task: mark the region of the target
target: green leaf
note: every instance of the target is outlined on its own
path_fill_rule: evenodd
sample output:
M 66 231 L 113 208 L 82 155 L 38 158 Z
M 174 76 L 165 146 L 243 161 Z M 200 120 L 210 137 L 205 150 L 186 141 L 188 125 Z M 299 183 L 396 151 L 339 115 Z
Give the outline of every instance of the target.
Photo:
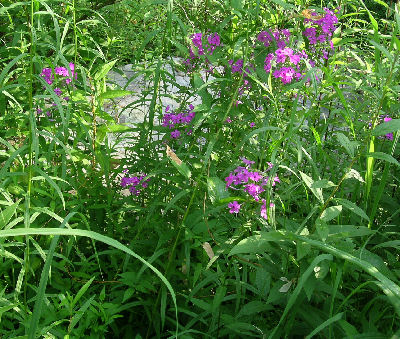
M 303 180 L 307 186 L 322 204 L 324 203 L 324 201 L 321 188 L 313 188 L 312 186 L 314 182 L 313 179 L 304 173 L 300 171 L 299 171 L 301 176 Z
M 332 182 L 326 179 L 322 179 L 322 180 L 315 181 L 311 184 L 311 188 L 315 189 L 318 188 L 326 188 L 335 187 L 336 185 Z
M 321 219 L 327 222 L 331 220 L 336 218 L 342 211 L 342 206 L 340 205 L 336 205 L 338 206 L 332 206 L 325 209 L 321 215 Z
M 296 6 L 293 5 L 282 0 L 273 0 L 271 1 L 278 5 L 279 5 L 285 9 L 288 10 L 292 10 L 290 11 L 295 10 L 295 11 L 297 10 Z
M 247 317 L 254 314 L 258 314 L 265 311 L 273 309 L 272 305 L 268 305 L 264 302 L 258 301 L 259 300 L 255 300 L 248 303 L 242 307 L 236 317 L 238 319 L 241 317 Z
M 270 248 L 269 242 L 275 242 L 284 241 L 283 234 L 279 232 L 264 232 L 258 235 L 252 236 L 242 240 L 235 246 L 231 250 L 228 255 L 229 256 L 242 253 L 264 253 L 266 249 Z
M 75 308 L 74 307 L 79 300 L 80 300 L 83 295 L 87 290 L 88 289 L 95 278 L 94 276 L 84 284 L 78 292 L 74 298 L 71 304 L 71 308 Z
M 337 133 L 336 136 L 340 144 L 344 147 L 348 154 L 352 157 L 354 157 L 355 146 L 359 143 L 350 141 L 349 138 L 342 133 Z
M 101 102 L 105 100 L 106 99 L 112 99 L 114 98 L 126 96 L 132 94 L 132 92 L 131 91 L 121 90 L 108 90 L 100 95 L 97 99 Z
M 392 62 L 393 58 L 393 57 L 387 49 L 383 46 L 372 40 L 370 40 L 368 41 L 384 54 L 388 59 L 388 61 Z
M 338 198 L 335 200 L 346 208 L 352 211 L 352 212 L 369 221 L 369 218 L 367 214 L 362 209 L 352 202 L 346 199 L 342 199 Z
M 184 176 L 188 179 L 190 179 L 191 175 L 191 172 L 187 165 L 184 163 L 183 162 L 179 164 L 176 162 L 172 160 L 171 161 L 172 163 L 177 170 Z
M 321 324 L 310 333 L 305 339 L 310 339 L 325 328 L 335 322 L 341 319 L 344 313 L 342 312 L 343 313 L 339 313 L 332 317 L 328 319 Z
M 98 81 L 99 80 L 103 79 L 114 66 L 117 61 L 118 60 L 114 60 L 110 62 L 106 64 L 105 64 L 98 70 L 94 76 L 94 80 Z
M 93 295 L 78 309 L 80 310 L 76 311 L 70 321 L 69 328 L 71 330 L 73 329 L 82 317 L 86 312 L 89 307 L 92 303 L 95 297 L 95 295 Z
M 400 164 L 395 158 L 390 155 L 386 153 L 380 152 L 374 152 L 366 154 L 368 157 L 378 159 L 383 160 L 396 165 L 399 166 L 400 166 Z
M 400 286 L 388 278 L 378 270 L 379 269 L 370 263 L 347 252 L 336 248 L 326 243 L 289 232 L 281 230 L 282 231 L 260 232 L 256 235 L 244 239 L 231 249 L 229 256 L 240 253 L 257 253 L 261 254 L 265 253 L 265 243 L 268 243 L 272 241 L 278 242 L 285 241 L 301 241 L 307 243 L 316 248 L 322 251 L 327 252 L 362 269 L 380 282 L 379 286 L 382 290 L 389 298 L 396 310 L 397 314 L 400 314 Z
M 62 193 L 60 188 L 59 187 L 55 182 L 53 179 L 65 181 L 59 178 L 52 178 L 46 173 L 39 168 L 40 167 L 35 166 L 34 168 L 36 172 L 37 172 L 42 176 L 32 178 L 32 180 L 35 180 L 42 179 L 42 177 L 55 189 L 62 202 L 64 210 L 65 210 L 65 201 Z
M 205 84 L 200 74 L 196 73 L 195 73 L 193 77 L 194 87 L 202 99 L 203 104 L 207 105 L 207 109 L 210 109 L 212 104 L 212 97 L 209 92 L 208 94 L 207 88 L 207 84 Z
M 344 237 L 346 238 L 370 235 L 376 232 L 377 231 L 372 230 L 369 228 L 364 226 L 344 225 L 329 225 L 329 234 L 330 236 L 339 237 Z
M 4 228 L 8 223 L 14 214 L 18 206 L 18 202 L 15 203 L 9 206 L 2 211 L 0 213 L 0 230 Z
M 291 295 L 287 303 L 284 311 L 279 321 L 278 325 L 274 327 L 274 329 L 268 338 L 271 339 L 273 338 L 276 332 L 285 319 L 290 310 L 295 303 L 300 293 L 307 281 L 310 275 L 314 272 L 314 268 L 321 262 L 325 260 L 331 261 L 333 258 L 331 254 L 321 254 L 315 258 L 305 272 L 302 274 L 294 291 Z
M 222 199 L 229 197 L 229 193 L 226 189 L 226 185 L 225 184 L 222 180 L 217 177 L 209 177 L 207 179 L 208 195 L 212 203 L 218 202 Z
M 388 5 L 388 3 L 387 5 L 384 1 L 380 0 L 372 0 L 375 2 L 385 7 L 386 8 L 390 7 Z
M 178 309 L 176 301 L 176 295 L 171 285 L 164 275 L 156 268 L 126 246 L 122 244 L 118 241 L 98 233 L 81 229 L 70 229 L 48 228 L 18 228 L 20 229 L 0 230 L 0 238 L 16 237 L 30 235 L 64 235 L 73 237 L 76 236 L 88 237 L 94 240 L 102 242 L 119 250 L 139 260 L 153 271 L 167 287 L 174 303 L 176 322 L 176 331 L 178 331 Z M 37 300 L 43 300 L 43 295 L 41 299 L 37 294 Z
M 382 123 L 375 127 L 373 131 L 372 130 L 372 135 L 376 136 L 380 136 L 395 132 L 399 130 L 400 130 L 400 119 L 392 119 L 392 120 L 385 122 Z
M 315 223 L 317 232 L 321 239 L 321 240 L 325 242 L 329 234 L 329 230 L 328 226 L 324 220 L 320 218 L 318 218 Z

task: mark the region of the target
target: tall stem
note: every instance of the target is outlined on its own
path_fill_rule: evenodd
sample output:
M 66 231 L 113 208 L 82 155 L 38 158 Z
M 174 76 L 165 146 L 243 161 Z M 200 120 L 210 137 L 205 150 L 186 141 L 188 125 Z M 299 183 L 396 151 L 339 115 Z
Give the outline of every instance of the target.
M 30 32 L 30 53 L 29 60 L 28 83 L 29 123 L 29 133 L 28 140 L 29 144 L 28 165 L 28 185 L 26 195 L 25 204 L 24 225 L 25 229 L 30 227 L 30 199 L 32 187 L 32 180 L 33 172 L 32 168 L 33 164 L 33 136 L 34 130 L 33 97 L 33 59 L 35 51 L 33 27 L 34 19 L 34 10 L 35 0 L 31 0 L 29 20 Z M 27 306 L 27 283 L 29 263 L 29 256 L 30 252 L 29 243 L 29 237 L 28 234 L 25 238 L 26 247 L 24 255 L 24 302 L 26 308 Z

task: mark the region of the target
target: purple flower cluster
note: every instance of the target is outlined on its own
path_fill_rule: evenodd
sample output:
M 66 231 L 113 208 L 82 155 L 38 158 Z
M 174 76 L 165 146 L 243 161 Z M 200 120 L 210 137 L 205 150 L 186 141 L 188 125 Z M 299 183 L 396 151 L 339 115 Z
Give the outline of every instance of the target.
M 241 189 L 253 198 L 257 202 L 262 202 L 261 212 L 260 213 L 263 218 L 267 220 L 266 205 L 266 201 L 260 197 L 260 194 L 265 191 L 265 187 L 271 180 L 271 185 L 274 186 L 280 182 L 278 175 L 272 178 L 261 172 L 252 170 L 250 166 L 254 164 L 254 161 L 251 161 L 245 158 L 241 158 L 246 167 L 240 166 L 238 167 L 225 178 L 227 188 L 229 187 L 235 189 Z M 238 213 L 240 206 L 237 201 L 235 201 L 227 205 L 230 209 L 229 213 Z M 272 169 L 273 165 L 270 163 L 268 163 L 268 170 Z M 232 186 L 238 186 L 241 188 L 234 187 Z
M 53 72 L 52 68 L 47 67 L 42 69 L 40 76 L 43 77 L 47 84 L 56 86 L 53 91 L 60 98 L 63 93 L 63 89 L 59 88 L 67 85 L 71 83 L 73 78 L 77 80 L 77 74 L 75 71 L 75 67 L 74 63 L 69 63 L 69 69 L 62 67 L 55 67 L 54 72 Z M 52 115 L 52 108 L 58 105 L 54 102 L 45 102 L 43 105 L 50 108 L 46 111 L 46 115 L 50 118 Z M 36 108 L 37 114 L 40 114 L 44 111 L 40 108 Z M 65 102 L 69 101 L 69 97 L 67 96 L 62 98 Z
M 145 180 L 143 179 L 147 176 L 144 174 L 139 174 L 139 176 L 135 176 L 129 177 L 131 176 L 126 176 L 121 179 L 121 184 L 120 182 L 121 187 L 125 188 L 125 187 L 129 186 L 129 190 L 131 194 L 138 196 L 141 192 L 139 188 L 146 188 L 150 179 Z M 127 170 L 123 171 L 126 172 L 126 171 Z
M 288 29 L 284 29 L 282 30 L 278 30 L 270 31 L 272 30 L 265 31 L 261 31 L 257 36 L 257 40 L 263 43 L 265 47 L 268 47 L 274 42 L 278 48 L 285 48 L 289 42 L 289 41 L 291 34 L 289 30 Z
M 280 79 L 283 84 L 287 84 L 291 83 L 293 79 L 300 80 L 303 78 L 303 71 L 305 64 L 300 62 L 308 58 L 307 53 L 304 51 L 297 53 L 291 48 L 287 47 L 289 43 L 291 34 L 289 30 L 283 29 L 284 30 L 267 31 L 263 31 L 258 34 L 257 39 L 258 41 L 262 42 L 265 47 L 269 47 L 269 49 L 277 47 L 275 51 L 271 51 L 266 57 L 264 63 L 264 69 L 268 75 L 274 66 L 278 68 L 273 73 L 274 79 Z
M 194 106 L 190 104 L 188 109 L 182 113 L 178 113 L 170 112 L 170 106 L 168 105 L 165 110 L 165 113 L 162 119 L 162 126 L 167 127 L 170 129 L 174 129 L 170 135 L 172 139 L 178 139 L 181 135 L 181 131 L 177 128 L 190 125 L 195 116 Z M 192 135 L 192 130 L 185 128 L 184 132 L 188 135 Z
M 222 46 L 221 39 L 217 32 L 206 35 L 202 33 L 195 33 L 190 37 L 192 42 L 193 48 L 190 45 L 189 50 L 189 58 L 182 62 L 186 65 L 188 72 L 192 72 L 201 61 L 199 56 L 207 55 L 212 56 L 216 48 Z M 207 65 L 206 69 L 210 72 L 214 69 L 207 64 L 210 64 L 206 56 L 205 61 Z
M 54 72 L 53 74 L 53 72 L 51 68 L 47 67 L 48 68 L 43 68 L 41 74 L 40 74 L 49 85 L 53 84 L 54 78 L 54 73 L 55 74 L 64 78 L 65 78 L 65 83 L 68 84 L 72 82 L 72 78 L 78 79 L 77 78 L 77 74 L 75 71 L 75 67 L 74 63 L 70 63 L 69 66 L 69 71 L 67 68 L 63 67 L 55 67 Z
M 264 64 L 264 69 L 268 75 L 271 70 L 273 65 L 275 64 L 277 68 L 273 73 L 274 78 L 281 80 L 283 84 L 291 83 L 294 78 L 297 82 L 302 79 L 304 75 L 304 68 L 305 64 L 300 62 L 308 59 L 307 53 L 304 50 L 298 53 L 297 53 L 292 49 L 288 47 L 284 47 L 276 49 L 274 53 L 270 53 L 266 56 Z M 279 66 L 283 66 L 279 68 Z
M 232 59 L 228 61 L 229 65 L 231 65 L 231 70 L 232 74 L 239 73 L 237 74 L 242 75 L 244 69 L 245 71 L 243 75 L 243 83 L 241 87 L 239 87 L 238 94 L 239 96 L 243 95 L 245 90 L 248 90 L 252 87 L 250 81 L 247 79 L 249 74 L 256 69 L 255 68 L 253 64 L 249 64 L 248 66 L 244 67 L 244 63 L 243 59 L 238 59 L 235 63 L 233 59 Z
M 329 54 L 328 46 L 333 50 L 332 36 L 338 22 L 338 20 L 334 12 L 326 8 L 324 8 L 325 14 L 321 17 L 314 13 L 310 14 L 316 18 L 305 19 L 304 23 L 306 27 L 303 34 L 308 40 L 310 47 L 309 54 L 304 50 L 296 52 L 295 49 L 290 48 L 289 45 L 291 35 L 290 31 L 286 29 L 273 31 L 269 30 L 260 32 L 257 37 L 257 40 L 270 50 L 265 59 L 264 69 L 268 75 L 272 71 L 275 79 L 280 79 L 283 84 L 290 84 L 293 80 L 298 81 L 304 78 L 306 71 L 306 59 L 312 67 L 316 67 L 316 62 L 328 58 Z
M 306 27 L 303 34 L 308 40 L 311 47 L 312 52 L 322 54 L 322 59 L 328 59 L 329 55 L 329 47 L 332 51 L 334 48 L 332 38 L 333 32 L 335 31 L 338 20 L 334 12 L 327 8 L 323 8 L 325 13 L 321 18 L 317 17 L 317 13 L 312 12 L 311 15 L 316 17 L 316 19 L 310 18 L 304 19 L 304 23 Z

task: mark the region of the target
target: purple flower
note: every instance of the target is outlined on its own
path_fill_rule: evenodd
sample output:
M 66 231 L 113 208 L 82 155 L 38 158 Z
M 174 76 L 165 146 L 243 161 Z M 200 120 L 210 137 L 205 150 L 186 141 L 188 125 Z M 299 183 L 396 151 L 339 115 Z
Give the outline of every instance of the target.
M 263 203 L 261 207 L 260 213 L 261 217 L 262 217 L 266 220 L 268 220 L 267 211 L 266 205 L 266 201 L 264 198 L 262 201 Z
M 252 183 L 245 186 L 244 191 L 248 193 L 250 195 L 256 200 L 254 201 L 259 201 L 259 194 L 265 191 L 262 187 L 262 186 L 255 184 Z
M 65 77 L 67 77 L 69 75 L 68 70 L 64 67 L 55 67 L 55 74 Z
M 385 138 L 389 140 L 393 140 L 393 133 L 389 133 L 385 135 Z M 393 119 L 387 116 L 384 117 L 384 122 L 387 122 L 392 120 Z
M 148 179 L 144 181 L 145 176 L 147 175 L 143 174 L 142 175 L 130 177 L 128 176 L 124 176 L 121 180 L 121 184 L 120 182 L 121 187 L 126 187 L 130 184 L 129 189 L 130 193 L 137 196 L 139 195 L 141 191 L 136 187 L 140 185 L 142 188 L 146 188 L 150 179 Z M 128 170 L 125 170 L 122 172 L 126 174 Z
M 220 38 L 218 34 L 218 33 L 215 32 L 213 35 L 209 35 L 208 37 L 208 41 L 210 45 L 219 46 L 220 46 L 221 42 L 220 44 Z
M 269 32 L 266 31 L 262 31 L 258 34 L 257 39 L 258 41 L 263 42 L 265 47 L 268 47 L 273 40 L 273 38 Z
M 238 213 L 240 209 L 241 205 L 236 201 L 234 201 L 228 204 L 228 208 L 230 208 L 229 213 L 233 214 L 234 213 Z
M 62 90 L 61 89 L 57 87 L 57 88 L 54 89 L 55 94 L 58 96 L 60 96 L 62 94 Z
M 251 122 L 250 125 L 251 128 L 255 127 L 255 123 L 253 122 Z
M 171 132 L 171 138 L 176 139 L 178 139 L 179 138 L 181 134 L 179 130 L 174 130 L 176 131 Z
M 40 74 L 45 80 L 49 85 L 51 85 L 54 79 L 54 75 L 52 73 L 52 69 L 50 68 L 43 68 L 41 74 Z
M 250 179 L 254 181 L 255 182 L 257 182 L 261 180 L 262 178 L 262 177 L 259 172 L 252 172 L 250 175 Z
M 244 162 L 243 163 L 249 166 L 252 166 L 250 165 L 255 164 L 255 161 L 252 161 L 247 159 L 243 157 L 240 159 Z

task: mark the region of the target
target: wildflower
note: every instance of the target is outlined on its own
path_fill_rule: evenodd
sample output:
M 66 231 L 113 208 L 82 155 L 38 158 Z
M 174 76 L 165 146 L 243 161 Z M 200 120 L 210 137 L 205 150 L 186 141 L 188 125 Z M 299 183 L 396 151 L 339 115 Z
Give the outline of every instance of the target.
M 244 163 L 247 165 L 252 166 L 250 165 L 255 164 L 255 161 L 252 161 L 247 159 L 243 157 L 241 159 L 243 162 Z
M 54 89 L 55 94 L 58 96 L 60 96 L 62 94 L 62 90 L 61 89 L 57 87 L 57 88 Z
M 255 123 L 253 122 L 251 122 L 250 125 L 251 128 L 255 127 Z
M 121 180 L 121 184 L 120 182 L 121 187 L 126 187 L 130 185 L 128 189 L 129 189 L 130 193 L 137 196 L 139 195 L 141 191 L 136 187 L 140 185 L 143 188 L 147 188 L 148 184 L 148 183 L 150 179 L 144 180 L 146 176 L 142 174 L 138 176 L 128 177 L 130 176 L 124 176 Z M 126 170 L 121 171 L 126 174 L 128 170 L 124 169 Z
M 387 140 L 391 140 L 392 142 L 393 138 L 393 133 L 389 133 L 384 136 Z M 385 117 L 384 118 L 384 122 L 388 122 L 389 121 L 393 119 L 387 116 Z
M 262 203 L 263 203 L 261 207 L 260 213 L 261 217 L 262 217 L 266 220 L 268 219 L 266 205 L 266 200 L 264 199 L 263 198 Z
M 262 186 L 255 184 L 252 183 L 245 186 L 244 191 L 246 192 L 253 197 L 255 201 L 259 201 L 259 194 L 265 191 L 262 187 Z
M 238 213 L 241 207 L 241 205 L 236 201 L 234 201 L 228 204 L 228 208 L 230 208 L 229 213 L 233 214 L 234 213 Z
M 65 77 L 66 77 L 70 74 L 68 74 L 68 70 L 64 67 L 55 67 L 55 74 Z
M 40 74 L 49 85 L 53 84 L 54 76 L 52 73 L 52 69 L 50 68 L 43 68 L 41 74 Z
M 175 139 L 179 138 L 181 134 L 179 130 L 174 130 L 176 131 L 171 132 L 171 138 Z
M 216 46 L 220 46 L 221 45 L 220 38 L 218 34 L 218 33 L 215 32 L 213 35 L 209 35 L 207 39 L 208 39 L 208 43 L 214 47 L 214 50 Z

